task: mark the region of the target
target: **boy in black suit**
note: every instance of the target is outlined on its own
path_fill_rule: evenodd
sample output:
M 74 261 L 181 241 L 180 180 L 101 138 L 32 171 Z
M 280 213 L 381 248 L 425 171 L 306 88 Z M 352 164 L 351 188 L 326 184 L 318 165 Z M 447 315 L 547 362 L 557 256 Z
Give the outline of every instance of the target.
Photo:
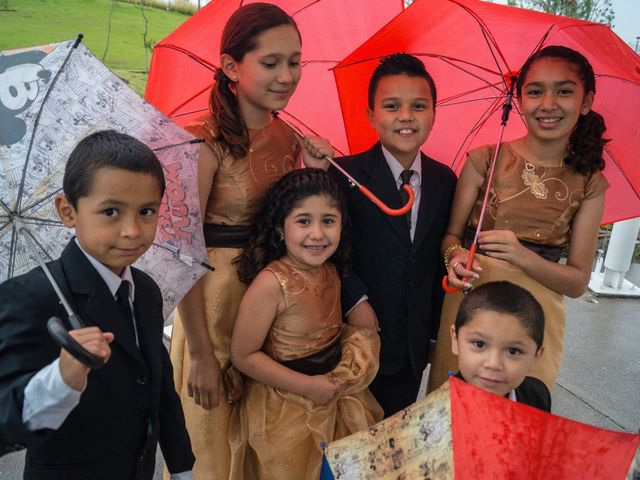
M 421 153 L 420 149 L 430 133 L 435 119 L 436 89 L 435 83 L 420 60 L 408 54 L 398 53 L 383 58 L 371 77 L 368 92 L 368 117 L 380 140 L 367 152 L 336 160 L 346 171 L 393 209 L 405 204 L 400 188 L 405 182 L 410 184 L 417 196 L 409 216 L 388 216 L 355 189 L 347 188 L 348 210 L 351 221 L 353 274 L 342 280 L 342 306 L 350 323 L 364 325 L 379 321 L 381 340 L 380 371 L 369 387 L 388 417 L 414 402 L 417 396 L 423 371 L 427 364 L 430 341 L 437 336 L 443 296 L 440 281 L 445 273 L 440 252 L 440 244 L 446 230 L 456 179 L 451 169 Z M 330 145 L 321 139 L 305 138 L 305 146 L 309 152 L 319 158 L 325 154 L 334 155 Z M 344 176 L 338 174 L 339 180 L 347 184 Z
M 460 371 L 457 376 L 471 384 L 489 392 L 550 412 L 551 406 L 550 392 L 542 381 L 533 377 L 526 376 L 544 352 L 544 314 L 540 305 L 532 295 L 525 289 L 507 281 L 486 283 L 472 290 L 463 300 L 457 314 L 455 324 L 451 327 L 452 351 L 458 358 Z
M 155 451 L 159 441 L 172 478 L 192 478 L 191 469 L 194 461 L 179 399 L 175 392 L 169 358 L 162 342 L 162 298 L 158 287 L 148 275 L 129 266 L 148 249 L 154 239 L 159 209 L 165 183 L 162 168 L 154 153 L 146 146 L 132 137 L 112 131 L 100 131 L 83 139 L 68 158 L 63 181 L 64 194 L 55 198 L 55 206 L 63 224 L 77 232 L 59 259 L 49 263 L 50 270 L 70 304 L 88 327 L 69 332 L 87 350 L 105 361 L 104 367 L 92 371 L 56 345 L 47 332 L 46 323 L 51 316 L 67 317 L 41 268 L 4 282 L 0 287 L 0 429 L 5 442 L 27 445 L 24 479 L 152 479 L 155 465 Z

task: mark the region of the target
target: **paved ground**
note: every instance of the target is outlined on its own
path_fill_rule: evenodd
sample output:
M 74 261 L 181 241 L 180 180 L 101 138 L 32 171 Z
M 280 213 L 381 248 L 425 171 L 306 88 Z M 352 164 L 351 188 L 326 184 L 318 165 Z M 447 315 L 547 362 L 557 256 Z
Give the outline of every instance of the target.
M 567 327 L 564 356 L 557 386 L 553 393 L 553 413 L 603 428 L 636 433 L 640 431 L 640 299 L 626 299 L 597 297 L 587 294 L 578 299 L 567 299 Z M 17 480 L 21 477 L 23 453 L 16 453 L 0 458 L 0 478 L 4 480 Z M 626 278 L 640 286 L 640 265 L 635 263 Z M 156 480 L 160 479 L 161 458 L 159 459 Z

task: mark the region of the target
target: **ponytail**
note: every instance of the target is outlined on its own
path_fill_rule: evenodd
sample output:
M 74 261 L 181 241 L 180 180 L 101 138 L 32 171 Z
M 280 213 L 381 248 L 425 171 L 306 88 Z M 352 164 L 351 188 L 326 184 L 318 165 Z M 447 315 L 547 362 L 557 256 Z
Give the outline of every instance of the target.
M 249 148 L 249 133 L 245 122 L 241 114 L 235 93 L 232 90 L 232 83 L 222 69 L 218 68 L 215 73 L 215 84 L 211 90 L 210 101 L 210 108 L 216 127 L 216 135 L 215 140 L 217 141 L 236 158 L 241 158 L 246 156 Z
M 588 175 L 604 169 L 603 151 L 608 139 L 603 138 L 603 134 L 606 129 L 604 118 L 597 112 L 591 110 L 585 115 L 580 115 L 577 123 L 569 139 L 569 153 L 565 159 L 565 164 L 569 165 L 577 172 L 586 175 Z

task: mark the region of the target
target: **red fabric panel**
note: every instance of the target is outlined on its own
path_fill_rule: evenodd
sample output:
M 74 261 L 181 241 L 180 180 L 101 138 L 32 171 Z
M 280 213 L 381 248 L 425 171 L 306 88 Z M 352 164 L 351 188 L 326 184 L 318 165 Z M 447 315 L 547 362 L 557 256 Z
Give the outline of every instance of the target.
M 578 480 L 625 479 L 634 455 L 640 444 L 640 436 L 601 429 L 553 415 L 484 391 L 455 378 L 450 378 L 450 393 L 455 473 L 457 479 L 479 479 Z

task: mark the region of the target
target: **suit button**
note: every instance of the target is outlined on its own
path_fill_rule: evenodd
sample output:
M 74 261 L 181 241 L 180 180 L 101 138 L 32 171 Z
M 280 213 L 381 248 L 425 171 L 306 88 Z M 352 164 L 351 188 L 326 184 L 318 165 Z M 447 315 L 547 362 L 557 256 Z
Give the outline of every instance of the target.
M 415 281 L 412 280 L 408 282 L 408 285 L 411 287 L 415 287 Z
M 144 411 L 140 413 L 140 419 L 142 423 L 146 423 L 149 419 L 149 415 L 147 411 Z
M 147 381 L 147 379 L 146 375 L 142 374 L 139 374 L 136 380 L 139 385 L 145 385 Z

